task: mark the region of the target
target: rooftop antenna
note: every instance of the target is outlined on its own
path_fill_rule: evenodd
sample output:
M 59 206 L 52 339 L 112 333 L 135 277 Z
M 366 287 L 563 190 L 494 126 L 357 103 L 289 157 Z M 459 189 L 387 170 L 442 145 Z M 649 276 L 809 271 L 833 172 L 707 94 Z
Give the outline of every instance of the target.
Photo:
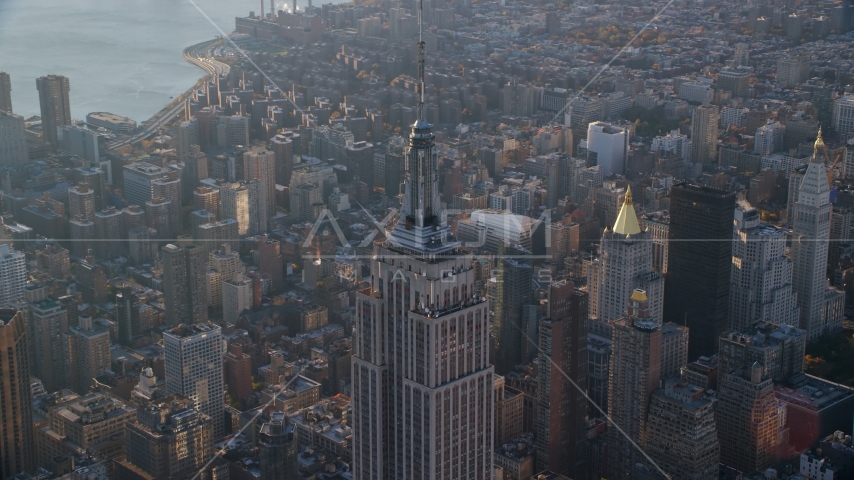
M 297 11 L 297 0 L 293 0 L 292 12 L 290 13 L 295 14 Z
M 417 121 L 425 121 L 424 109 L 425 97 L 425 43 L 423 40 L 423 0 L 419 0 L 418 22 L 419 28 L 418 55 L 417 62 L 418 60 L 419 96 L 417 106 Z

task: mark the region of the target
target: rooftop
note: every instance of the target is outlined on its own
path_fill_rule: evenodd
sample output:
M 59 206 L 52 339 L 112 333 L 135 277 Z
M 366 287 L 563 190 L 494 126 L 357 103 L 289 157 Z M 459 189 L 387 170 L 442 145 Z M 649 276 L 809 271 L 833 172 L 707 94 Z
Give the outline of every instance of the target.
M 523 435 L 513 440 L 498 447 L 496 452 L 500 455 L 516 461 L 520 461 L 527 456 L 533 455 L 535 450 L 533 440 L 530 434 L 526 435 Z
M 79 335 L 91 338 L 102 336 L 109 333 L 106 329 L 97 324 L 93 324 L 90 329 L 84 329 L 78 326 L 74 326 L 68 329 Z
M 196 324 L 181 324 L 163 333 L 174 338 L 184 338 L 211 333 L 216 333 L 220 331 L 220 327 L 211 323 L 200 323 Z
M 632 322 L 632 326 L 636 329 L 643 331 L 649 332 L 653 332 L 657 330 L 659 326 L 655 321 L 649 320 L 642 320 L 636 319 Z
M 757 322 L 752 325 L 741 332 L 731 331 L 722 334 L 722 338 L 735 342 L 740 343 L 759 348 L 776 345 L 778 343 L 787 339 L 800 338 L 804 337 L 806 333 L 805 331 L 796 327 L 788 325 L 778 325 L 768 322 Z
M 667 337 L 685 332 L 683 333 L 687 336 L 687 328 L 683 326 L 669 322 L 662 325 L 662 337 Z
M 162 175 L 171 172 L 171 170 L 167 168 L 162 167 L 145 162 L 133 162 L 135 163 L 128 164 L 124 166 L 124 170 L 138 172 L 149 176 L 158 175 Z
M 656 390 L 655 394 L 660 396 L 679 401 L 685 407 L 694 410 L 709 404 L 712 400 L 706 396 L 706 390 L 700 386 L 694 385 L 677 378 L 674 378 L 666 381 L 664 388 Z
M 121 122 L 135 124 L 135 121 L 127 117 L 123 117 L 119 115 L 107 112 L 94 112 L 87 114 L 87 118 L 88 117 L 99 120 L 107 121 L 116 123 Z
M 65 405 L 54 409 L 55 413 L 69 422 L 76 423 L 89 424 L 111 419 L 131 413 L 134 410 L 111 396 L 95 393 L 80 398 Z
M 795 389 L 782 386 L 775 387 L 775 393 L 778 399 L 790 404 L 796 405 L 810 410 L 819 411 L 823 410 L 844 401 L 854 401 L 854 389 L 846 386 L 834 383 L 824 379 L 805 374 L 806 382 L 802 385 Z

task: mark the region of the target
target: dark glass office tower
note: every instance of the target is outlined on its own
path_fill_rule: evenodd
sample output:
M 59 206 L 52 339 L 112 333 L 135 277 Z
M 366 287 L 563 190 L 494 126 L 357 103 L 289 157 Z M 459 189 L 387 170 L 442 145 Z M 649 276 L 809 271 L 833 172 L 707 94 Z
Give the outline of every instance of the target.
M 689 360 L 702 355 L 708 356 L 717 352 L 719 335 L 726 329 L 729 299 L 732 245 L 732 235 L 735 201 L 735 194 L 716 189 L 684 183 L 671 187 L 670 243 L 669 247 L 668 270 L 665 286 L 665 321 L 689 326 Z
M 539 321 L 538 355 L 539 359 L 537 396 L 535 406 L 536 471 L 548 470 L 563 475 L 575 475 L 578 479 L 585 470 L 585 452 L 586 438 L 585 417 L 587 409 L 587 399 L 584 394 L 587 389 L 587 370 L 588 366 L 587 337 L 588 294 L 576 289 L 572 281 L 558 280 L 548 286 L 548 318 Z

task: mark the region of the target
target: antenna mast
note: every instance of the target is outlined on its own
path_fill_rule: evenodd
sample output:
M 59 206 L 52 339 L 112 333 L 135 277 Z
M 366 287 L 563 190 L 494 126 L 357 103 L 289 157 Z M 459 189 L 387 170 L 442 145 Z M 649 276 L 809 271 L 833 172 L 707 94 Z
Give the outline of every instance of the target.
M 425 97 L 425 43 L 423 40 L 423 0 L 419 0 L 418 22 L 419 26 L 418 59 L 419 96 L 417 106 L 417 121 L 425 121 L 424 109 Z

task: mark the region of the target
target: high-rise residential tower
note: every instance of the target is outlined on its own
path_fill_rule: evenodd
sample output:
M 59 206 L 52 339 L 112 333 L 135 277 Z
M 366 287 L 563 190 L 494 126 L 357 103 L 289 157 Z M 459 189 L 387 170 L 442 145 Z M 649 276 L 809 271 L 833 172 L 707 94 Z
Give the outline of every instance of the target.
M 22 301 L 27 278 L 26 258 L 23 252 L 12 250 L 8 244 L 4 244 L 0 246 L 0 308 L 4 308 L 8 306 Z
M 94 251 L 97 257 L 108 260 L 118 257 L 122 252 L 124 244 L 123 239 L 125 235 L 123 231 L 124 219 L 122 211 L 111 206 L 95 213 L 94 217 L 95 237 L 98 241 L 94 242 Z
M 264 233 L 267 229 L 267 221 L 275 211 L 276 200 L 275 181 L 276 177 L 275 166 L 275 153 L 263 147 L 254 147 L 249 151 L 243 154 L 243 159 L 244 173 L 243 178 L 248 182 L 252 180 L 258 180 L 260 183 L 258 206 L 258 231 L 255 233 Z
M 243 346 L 237 343 L 233 343 L 228 347 L 228 351 L 224 357 L 224 379 L 227 385 L 228 393 L 238 399 L 246 398 L 252 394 L 252 384 L 253 378 L 251 370 L 251 357 L 243 352 Z
M 548 289 L 548 318 L 539 322 L 539 334 L 538 353 L 539 357 L 538 384 L 534 423 L 536 442 L 536 471 L 547 470 L 567 476 L 585 471 L 585 447 L 586 439 L 585 416 L 587 412 L 587 399 L 584 393 L 587 389 L 588 356 L 587 351 L 587 293 L 576 289 L 573 283 L 563 280 L 552 283 Z
M 748 367 L 721 374 L 716 414 L 720 447 L 720 463 L 743 472 L 761 471 L 775 464 L 779 431 L 783 422 L 780 417 L 786 410 L 780 411 L 774 392 L 774 383 L 770 377 L 763 375 L 763 366 L 757 362 Z
M 206 301 L 207 305 L 217 312 L 221 312 L 223 308 L 223 282 L 235 278 L 235 273 L 242 273 L 244 269 L 237 252 L 232 252 L 230 245 L 226 243 L 222 245 L 222 249 L 210 252 L 208 262 L 211 268 L 206 273 Z
M 11 94 L 11 82 L 10 75 L 5 72 L 0 72 L 0 110 L 9 113 L 13 113 Z
M 786 255 L 786 236 L 784 230 L 760 221 L 760 216 L 757 210 L 740 206 L 736 209 L 733 231 L 733 244 L 728 329 L 743 329 L 760 320 L 766 320 L 781 325 L 798 325 L 797 297 L 792 291 L 792 262 Z
M 156 198 L 161 198 L 166 200 L 168 216 L 169 229 L 172 234 L 176 235 L 180 232 L 182 219 L 181 216 L 182 194 L 181 178 L 176 171 L 169 170 L 163 177 L 156 179 L 151 182 L 154 196 L 152 200 Z
M 69 211 L 71 218 L 79 215 L 85 218 L 94 218 L 95 214 L 95 191 L 89 187 L 89 185 L 84 183 L 68 188 Z
M 735 194 L 720 190 L 685 183 L 672 186 L 669 233 L 668 270 L 665 293 L 665 321 L 687 326 L 690 330 L 689 343 L 689 360 L 702 355 L 709 356 L 717 351 L 719 335 L 726 329 L 728 315 L 732 257 L 732 235 L 735 204 Z
M 105 194 L 105 184 L 107 181 L 107 177 L 104 171 L 99 168 L 85 167 L 78 167 L 73 170 L 75 183 L 79 185 L 85 183 L 94 191 L 95 212 L 104 208 L 105 204 L 104 198 Z
M 213 424 L 214 439 L 219 439 L 225 434 L 224 419 L 225 400 L 224 395 L 223 364 L 223 339 L 220 327 L 209 322 L 189 325 L 182 324 L 164 332 L 163 337 L 165 353 L 166 390 L 167 394 L 179 394 L 192 400 L 195 409 L 208 416 Z
M 653 271 L 653 245 L 648 232 L 641 230 L 634 208 L 631 190 L 628 188 L 623 204 L 612 229 L 606 229 L 602 237 L 597 309 L 598 320 L 615 321 L 623 317 L 631 295 L 637 287 L 646 291 L 651 314 L 650 319 L 661 325 L 662 320 L 664 295 L 664 277 Z
M 703 164 L 715 163 L 717 160 L 716 147 L 719 118 L 719 110 L 717 106 L 711 105 L 697 106 L 693 111 L 691 124 L 692 134 L 691 143 L 692 149 L 691 162 Z
M 289 185 L 293 167 L 294 144 L 292 139 L 284 135 L 279 134 L 270 139 L 270 144 L 275 156 L 275 180 L 277 184 L 286 186 Z
M 35 362 L 32 374 L 41 380 L 47 392 L 54 392 L 68 386 L 68 371 L 63 334 L 68 331 L 68 324 L 67 313 L 58 302 L 49 297 L 34 303 L 30 303 L 28 321 L 32 323 L 34 356 Z
M 282 287 L 284 280 L 284 267 L 280 244 L 279 240 L 274 239 L 265 234 L 257 236 L 258 246 L 258 262 L 260 271 L 270 276 L 273 289 L 278 289 Z
M 118 343 L 125 345 L 131 345 L 134 338 L 143 332 L 143 327 L 140 316 L 140 307 L 142 303 L 130 285 L 116 288 L 118 291 L 115 297 L 116 313 L 116 321 L 118 325 Z
M 678 378 L 672 378 L 653 393 L 650 403 L 644 447 L 647 453 L 674 480 L 717 480 L 719 473 L 719 446 L 714 411 L 715 401 L 707 396 L 704 388 L 685 382 Z
M 207 310 L 205 286 L 205 277 L 207 256 L 205 250 L 201 245 L 195 244 L 184 245 L 180 247 L 173 244 L 168 244 L 161 249 L 163 265 L 163 280 L 166 314 L 166 323 L 171 326 L 186 322 L 201 323 L 207 321 Z
M 25 122 L 24 117 L 0 110 L 0 165 L 5 167 L 10 166 L 17 166 L 28 162 L 28 152 L 26 140 Z
M 248 234 L 253 233 L 251 229 L 250 215 L 252 210 L 249 203 L 258 202 L 251 194 L 247 184 L 235 182 L 226 182 L 220 185 L 212 185 L 219 189 L 220 194 L 221 218 L 230 218 L 235 220 L 238 225 L 238 235 L 242 237 Z
M 608 449 L 609 453 L 607 479 L 632 478 L 633 467 L 644 458 L 637 446 L 643 446 L 650 397 L 659 385 L 661 366 L 661 330 L 659 325 L 651 320 L 645 291 L 638 289 L 633 292 L 626 316 L 613 323 L 612 340 L 613 345 L 611 359 L 608 398 L 608 410 L 612 424 L 620 425 L 620 430 L 613 428 L 608 430 Z
M 283 412 L 271 412 L 270 421 L 262 425 L 259 434 L 259 460 L 262 479 L 281 479 L 298 478 L 297 448 L 298 444 L 295 424 L 290 423 Z
M 815 142 L 814 152 L 800 185 L 796 202 L 793 206 L 794 214 L 791 254 L 794 266 L 793 271 L 793 285 L 800 311 L 800 327 L 807 331 L 807 340 L 813 340 L 826 333 L 835 332 L 842 328 L 843 307 L 844 299 L 843 294 L 835 289 L 829 287 L 826 273 L 831 221 L 832 207 L 829 200 L 829 187 L 825 160 L 826 150 L 820 130 Z
M 205 210 L 214 214 L 216 220 L 221 218 L 220 203 L 220 192 L 218 189 L 207 186 L 201 186 L 193 191 L 193 200 L 194 210 Z
M 58 132 L 58 128 L 71 123 L 70 101 L 69 96 L 70 88 L 68 78 L 56 74 L 37 78 L 36 83 L 39 94 L 42 124 L 43 138 L 55 148 L 60 147 Z
M 200 133 L 200 123 L 198 119 L 194 117 L 186 121 L 178 123 L 175 129 L 175 143 L 179 161 L 186 162 L 189 160 L 192 146 L 201 144 Z
M 491 479 L 493 475 L 494 406 L 493 389 L 493 369 L 489 361 L 489 309 L 485 298 L 474 295 L 475 278 L 471 254 L 464 253 L 448 227 L 440 200 L 438 157 L 430 124 L 426 123 L 424 109 L 424 42 L 419 42 L 418 69 L 419 75 L 417 119 L 410 133 L 401 217 L 386 241 L 375 246 L 370 287 L 357 294 L 352 370 L 353 479 L 429 479 L 450 478 Z
M 529 351 L 529 337 L 536 338 L 536 325 L 528 325 L 525 307 L 533 304 L 533 292 L 531 288 L 533 269 L 529 263 L 525 262 L 523 258 L 503 257 L 498 260 L 498 268 L 496 274 L 496 287 L 493 326 L 493 334 L 496 341 L 496 351 L 500 351 L 501 355 L 496 360 L 496 371 L 500 374 L 506 374 L 519 364 L 527 363 L 528 359 L 524 352 Z
M 0 312 L 0 350 L 4 353 L 0 367 L 0 478 L 10 478 L 21 472 L 32 472 L 36 466 L 36 451 L 34 437 L 32 401 L 27 332 L 23 313 L 15 309 L 2 308 Z
M 80 315 L 78 319 L 78 325 L 70 327 L 66 335 L 67 341 L 68 363 L 70 374 L 70 384 L 72 389 L 80 395 L 86 395 L 91 389 L 93 378 L 99 376 L 111 367 L 110 346 L 109 332 L 104 328 L 94 324 L 91 316 Z

